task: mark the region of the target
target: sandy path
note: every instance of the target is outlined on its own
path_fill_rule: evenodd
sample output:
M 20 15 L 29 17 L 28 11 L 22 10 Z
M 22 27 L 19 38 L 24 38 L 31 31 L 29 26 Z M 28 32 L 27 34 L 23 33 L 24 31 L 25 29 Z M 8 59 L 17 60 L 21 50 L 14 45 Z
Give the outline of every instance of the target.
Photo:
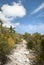
M 33 56 L 30 54 L 29 53 L 29 52 L 26 48 L 26 41 L 24 40 L 21 42 L 22 43 L 17 45 L 17 49 L 15 50 L 14 51 L 12 55 L 10 55 L 10 59 L 13 60 L 9 63 L 5 65 L 30 65 L 31 61 L 30 63 L 29 56 Z

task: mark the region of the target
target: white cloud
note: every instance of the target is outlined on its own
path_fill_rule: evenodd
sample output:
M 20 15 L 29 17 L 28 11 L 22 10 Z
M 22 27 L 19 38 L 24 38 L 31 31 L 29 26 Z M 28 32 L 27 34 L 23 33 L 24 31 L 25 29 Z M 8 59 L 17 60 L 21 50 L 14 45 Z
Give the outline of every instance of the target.
M 11 25 L 13 28 L 19 26 L 21 24 L 19 23 L 15 23 L 15 24 L 10 22 L 6 22 L 2 25 L 8 27 L 9 29 Z
M 37 18 L 42 17 L 44 17 L 44 14 L 41 14 L 37 16 Z
M 18 17 L 22 17 L 26 15 L 26 10 L 22 4 L 18 3 L 15 3 L 15 1 L 12 5 L 4 4 L 1 8 L 5 16 L 11 17 L 9 16 Z
M 31 33 L 31 34 L 36 32 L 43 33 L 44 33 L 44 24 L 42 23 L 38 23 L 40 24 L 32 25 L 34 24 L 24 25 L 20 25 L 17 30 L 17 28 L 16 27 L 16 31 L 20 33 L 24 33 L 27 32 Z
M 11 26 L 15 27 L 19 25 L 19 23 L 16 23 L 12 24 L 14 23 L 10 21 L 14 21 L 12 20 L 15 19 L 17 17 L 22 17 L 26 15 L 26 10 L 22 4 L 20 2 L 18 3 L 13 2 L 13 4 L 12 5 L 4 4 L 1 8 L 2 11 L 0 11 L 0 18 L 3 22 L 4 23 L 3 26 L 10 27 Z
M 0 19 L 4 22 L 10 21 L 13 20 L 13 17 L 11 18 L 6 17 L 0 10 Z
M 34 10 L 31 14 L 32 15 L 38 12 L 43 8 L 44 8 L 44 1 L 39 7 Z

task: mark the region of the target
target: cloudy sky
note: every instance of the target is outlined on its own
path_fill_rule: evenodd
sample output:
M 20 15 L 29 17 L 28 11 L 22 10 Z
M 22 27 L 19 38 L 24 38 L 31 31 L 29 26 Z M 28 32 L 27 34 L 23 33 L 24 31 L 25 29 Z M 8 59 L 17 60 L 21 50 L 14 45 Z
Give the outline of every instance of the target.
M 2 11 L 0 11 L 0 18 L 3 22 L 4 23 L 3 26 L 10 27 L 12 25 L 14 27 L 16 27 L 16 31 L 19 33 L 23 33 L 27 32 L 31 33 L 31 34 L 36 32 L 43 33 L 44 33 L 44 0 L 0 0 L 0 7 Z

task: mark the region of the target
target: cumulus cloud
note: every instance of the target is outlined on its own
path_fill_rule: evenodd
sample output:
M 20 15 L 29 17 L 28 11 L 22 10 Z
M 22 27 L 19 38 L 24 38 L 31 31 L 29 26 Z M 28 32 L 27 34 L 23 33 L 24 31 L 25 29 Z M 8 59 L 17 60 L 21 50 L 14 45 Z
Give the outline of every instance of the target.
M 38 12 L 43 8 L 44 8 L 44 1 L 41 5 L 32 12 L 31 11 L 31 15 L 32 15 Z
M 31 33 L 31 34 L 36 32 L 43 33 L 44 33 L 44 24 L 42 23 L 38 23 L 40 24 L 34 24 L 36 25 L 31 24 L 27 25 L 20 25 L 17 30 L 17 28 L 16 27 L 16 31 L 20 33 L 24 33 L 27 32 Z
M 10 18 L 5 16 L 0 10 L 0 19 L 4 22 L 10 21 L 13 20 L 13 17 Z
M 12 5 L 4 4 L 1 8 L 5 16 L 11 17 L 9 16 L 18 17 L 22 17 L 26 15 L 26 10 L 22 4 L 18 3 L 15 3 L 15 1 Z
M 9 27 L 11 24 L 14 28 L 14 26 L 18 26 L 19 24 L 20 23 L 12 24 L 14 23 L 10 21 L 14 21 L 12 20 L 18 17 L 24 17 L 26 14 L 26 10 L 23 5 L 19 2 L 20 3 L 13 2 L 13 4 L 12 5 L 4 4 L 1 8 L 2 11 L 0 11 L 0 18 L 3 22 L 4 20 L 4 26 Z

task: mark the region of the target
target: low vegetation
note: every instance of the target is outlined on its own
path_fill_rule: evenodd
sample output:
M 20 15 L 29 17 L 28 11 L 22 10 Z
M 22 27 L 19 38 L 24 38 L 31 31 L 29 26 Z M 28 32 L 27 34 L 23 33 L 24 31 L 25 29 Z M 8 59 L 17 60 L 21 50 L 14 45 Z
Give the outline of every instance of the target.
M 32 34 L 32 35 L 28 33 L 26 33 L 22 36 L 24 36 L 24 38 L 27 42 L 27 49 L 31 49 L 31 50 L 35 51 L 36 59 L 35 61 L 37 62 L 34 62 L 34 65 L 44 65 L 44 34 L 36 33 Z
M 14 27 L 13 29 L 11 25 L 10 28 L 3 27 L 3 23 L 0 19 L 0 65 L 5 65 L 6 62 L 7 64 L 8 59 L 9 61 L 8 55 L 11 54 L 12 50 L 17 47 L 16 46 L 15 44 L 17 43 L 17 45 L 20 41 L 21 43 L 21 40 L 20 35 L 15 32 Z
M 44 34 L 36 33 L 32 34 L 32 35 L 28 33 L 26 33 L 23 35 L 16 33 L 15 28 L 14 29 L 11 25 L 10 28 L 3 27 L 3 23 L 0 19 L 0 65 L 5 65 L 9 59 L 8 56 L 10 53 L 11 55 L 12 50 L 17 47 L 16 46 L 17 43 L 18 45 L 19 41 L 20 43 L 22 38 L 26 40 L 27 42 L 27 49 L 31 49 L 31 50 L 35 51 L 36 59 L 36 64 L 34 61 L 34 65 L 44 65 Z

